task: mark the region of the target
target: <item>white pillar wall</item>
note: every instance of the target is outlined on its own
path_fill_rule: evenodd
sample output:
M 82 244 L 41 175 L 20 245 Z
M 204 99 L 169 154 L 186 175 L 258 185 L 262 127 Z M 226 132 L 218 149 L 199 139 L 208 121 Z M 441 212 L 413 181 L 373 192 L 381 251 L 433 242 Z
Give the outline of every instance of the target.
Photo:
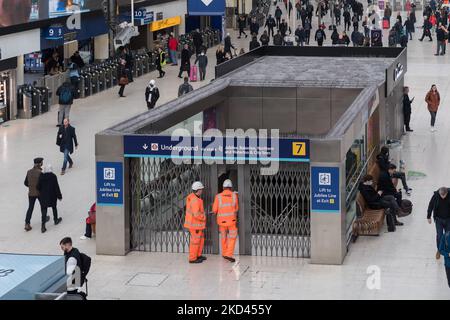
M 24 57 L 25 56 L 21 55 L 17 57 L 17 61 L 16 76 L 16 85 L 19 86 L 24 84 Z
M 101 35 L 94 38 L 94 49 L 95 47 L 94 53 L 94 59 L 97 60 L 105 60 L 109 58 L 109 34 L 104 34 L 106 35 Z

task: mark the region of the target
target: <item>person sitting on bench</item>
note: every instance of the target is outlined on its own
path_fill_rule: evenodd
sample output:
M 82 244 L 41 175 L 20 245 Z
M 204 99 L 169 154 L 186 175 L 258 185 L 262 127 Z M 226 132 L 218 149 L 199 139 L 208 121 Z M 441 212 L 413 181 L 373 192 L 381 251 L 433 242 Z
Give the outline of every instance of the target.
M 379 180 L 377 184 L 378 192 L 381 196 L 383 198 L 391 200 L 391 196 L 395 199 L 398 207 L 400 207 L 402 199 L 402 196 L 401 192 L 397 191 L 392 181 L 392 176 L 397 166 L 390 164 L 387 171 L 381 171 L 380 173 Z M 395 214 L 394 216 L 395 224 L 400 226 L 404 224 L 397 221 Z M 397 210 L 394 212 L 397 213 Z
M 377 156 L 377 163 L 380 169 L 380 171 L 384 171 L 387 172 L 391 163 L 390 159 L 389 158 L 389 148 L 385 146 L 383 146 L 380 152 Z M 391 176 L 394 178 L 396 178 L 400 179 L 407 195 L 410 196 L 411 194 L 412 189 L 408 187 L 406 180 L 406 176 L 404 172 L 395 171 Z
M 370 175 L 365 175 L 363 179 L 359 186 L 359 191 L 366 202 L 368 207 L 373 210 L 384 209 L 390 209 L 390 211 L 385 213 L 393 215 L 394 220 L 396 223 L 396 225 L 402 225 L 402 223 L 398 222 L 396 218 L 396 215 L 400 208 L 394 196 L 390 195 L 381 196 L 380 193 L 375 190 L 373 186 L 373 177 Z

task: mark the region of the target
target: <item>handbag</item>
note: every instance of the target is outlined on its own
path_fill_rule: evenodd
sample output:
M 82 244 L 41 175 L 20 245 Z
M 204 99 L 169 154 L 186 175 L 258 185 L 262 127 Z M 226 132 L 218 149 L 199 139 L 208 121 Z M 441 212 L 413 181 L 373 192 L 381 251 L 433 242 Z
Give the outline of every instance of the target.
M 128 85 L 129 83 L 128 77 L 124 76 L 122 77 L 121 77 L 119 81 L 119 85 Z

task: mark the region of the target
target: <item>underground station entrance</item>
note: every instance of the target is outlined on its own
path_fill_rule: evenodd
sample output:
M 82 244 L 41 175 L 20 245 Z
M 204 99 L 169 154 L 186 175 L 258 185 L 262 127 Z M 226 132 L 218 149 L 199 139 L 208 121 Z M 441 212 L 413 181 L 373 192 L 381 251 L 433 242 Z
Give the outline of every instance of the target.
M 187 253 L 189 248 L 189 233 L 184 228 L 185 202 L 194 181 L 202 181 L 205 186 L 203 197 L 207 219 L 204 253 L 220 254 L 219 229 L 211 209 L 214 196 L 221 191 L 224 179 L 231 179 L 239 200 L 238 224 L 239 234 L 235 254 L 303 258 L 310 258 L 311 263 L 342 264 L 349 247 L 352 224 L 356 216 L 355 199 L 359 181 L 373 163 L 380 146 L 386 139 L 399 139 L 403 129 L 401 100 L 406 62 L 406 48 L 276 47 L 259 48 L 216 67 L 216 77 L 214 81 L 179 98 L 123 122 L 96 135 L 97 237 L 97 254 L 124 255 L 131 251 Z

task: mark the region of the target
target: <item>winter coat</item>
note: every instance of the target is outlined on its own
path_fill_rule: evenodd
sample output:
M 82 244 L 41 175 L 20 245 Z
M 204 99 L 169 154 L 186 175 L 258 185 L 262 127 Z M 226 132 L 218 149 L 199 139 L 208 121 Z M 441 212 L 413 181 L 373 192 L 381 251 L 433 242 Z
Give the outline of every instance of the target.
M 206 55 L 199 55 L 196 59 L 194 64 L 198 63 L 199 68 L 206 68 L 208 63 L 208 59 Z
M 261 45 L 265 46 L 263 45 L 268 45 L 270 40 L 269 36 L 264 34 L 262 34 L 259 40 L 260 40 L 261 44 Z
M 411 100 L 410 100 L 408 95 L 406 94 L 404 94 L 403 97 L 403 113 L 406 114 L 411 114 Z
M 40 197 L 41 203 L 44 208 L 55 207 L 58 199 L 62 200 L 62 196 L 58 182 L 57 177 L 54 173 L 50 172 L 48 173 L 44 173 L 40 175 L 37 187 L 40 193 Z
M 258 23 L 256 22 L 252 23 L 251 22 L 250 28 L 250 32 L 253 34 L 258 34 L 259 30 L 259 26 L 260 27 Z
M 178 47 L 178 42 L 176 38 L 172 37 L 169 40 L 168 44 L 169 50 L 173 51 L 177 51 Z
M 179 97 L 192 91 L 193 91 L 193 86 L 188 83 L 184 83 L 179 86 L 178 94 L 178 98 Z
M 437 215 L 440 210 L 439 205 L 442 204 L 441 201 L 442 200 L 446 200 L 447 204 L 447 214 L 449 214 L 450 208 L 450 196 L 448 195 L 443 199 L 441 197 L 439 194 L 439 190 L 438 190 L 434 192 L 432 197 L 429 202 L 427 213 L 427 219 L 431 219 L 432 215 L 432 213 L 434 218 L 438 217 L 439 218 L 446 219 L 450 217 L 446 216 L 437 216 Z M 448 191 L 450 191 L 449 188 Z
M 252 50 L 257 48 L 260 47 L 260 43 L 255 39 L 254 39 L 250 42 L 249 47 L 249 49 Z
M 274 45 L 279 45 L 279 46 L 283 45 L 283 37 L 279 34 L 275 34 L 274 37 L 273 41 Z
M 363 183 L 360 183 L 358 188 L 362 196 L 366 202 L 369 208 L 374 210 L 382 208 L 380 204 L 381 198 L 382 198 L 373 187 L 368 185 L 364 185 Z
M 75 141 L 75 146 L 78 146 L 77 137 L 75 132 L 75 128 L 73 127 L 69 124 L 67 128 L 63 126 L 60 127 L 58 131 L 58 138 L 60 141 L 60 152 L 64 153 L 65 149 L 67 149 L 68 150 L 70 154 L 72 154 L 74 150 L 74 143 Z
M 390 176 L 389 172 L 385 171 L 381 171 L 379 176 L 379 180 L 377 184 L 377 188 L 383 192 L 382 194 L 383 196 L 390 195 L 397 197 L 398 193 L 392 181 L 392 177 Z
M 38 190 L 37 187 L 39 180 L 40 175 L 42 174 L 42 170 L 39 165 L 34 165 L 34 167 L 27 172 L 26 177 L 24 181 L 24 185 L 29 188 L 28 196 L 31 197 L 37 197 L 40 195 Z
M 75 88 L 69 82 L 65 82 L 57 89 L 56 94 L 59 98 L 59 104 L 62 105 L 72 105 L 75 94 Z M 70 93 L 70 96 L 68 101 L 62 101 L 63 93 L 67 90 L 68 93 Z
M 280 10 L 279 8 L 275 10 L 275 17 L 277 18 L 281 18 L 282 14 L 281 8 Z
M 145 95 L 146 102 L 150 102 L 151 104 L 155 105 L 160 96 L 159 90 L 156 86 L 152 88 L 149 87 L 151 86 L 147 86 L 146 90 Z M 151 99 L 151 101 L 149 101 L 150 94 L 152 94 Z
M 426 94 L 425 101 L 427 104 L 428 110 L 432 112 L 437 112 L 440 102 L 440 95 L 438 91 L 437 90 L 435 94 L 433 94 L 431 90 Z

